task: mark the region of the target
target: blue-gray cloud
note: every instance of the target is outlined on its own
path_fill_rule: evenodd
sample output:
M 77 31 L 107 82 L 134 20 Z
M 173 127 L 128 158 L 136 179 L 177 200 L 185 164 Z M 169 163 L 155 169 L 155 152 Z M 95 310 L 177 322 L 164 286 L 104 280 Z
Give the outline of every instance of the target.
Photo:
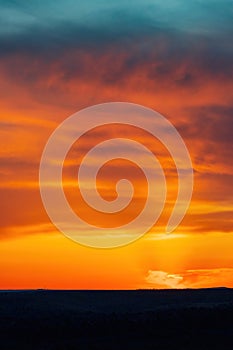
M 233 32 L 233 4 L 231 0 L 220 1 L 216 0 L 188 0 L 134 0 L 128 1 L 120 0 L 116 2 L 105 0 L 100 2 L 95 0 L 82 1 L 78 0 L 50 0 L 43 2 L 38 0 L 30 1 L 1 1 L 0 3 L 0 41 L 1 53 L 26 48 L 34 49 L 48 47 L 54 48 L 67 46 L 102 45 L 113 40 L 125 40 L 148 35 L 152 36 L 162 32 L 176 32 L 200 35 L 207 38 L 212 37 L 218 40 L 226 40 L 228 45 L 228 39 Z
M 129 80 L 140 73 L 141 81 L 139 88 L 146 91 L 149 82 L 151 91 L 178 89 L 200 90 L 205 80 L 217 81 L 221 86 L 227 82 L 228 86 L 232 78 L 233 68 L 233 47 L 232 43 L 233 29 L 233 4 L 231 0 L 166 0 L 138 0 L 126 1 L 120 0 L 116 2 L 105 0 L 100 1 L 88 0 L 84 2 L 79 0 L 28 1 L 24 0 L 8 1 L 0 0 L 0 66 L 5 75 L 3 81 L 31 90 L 36 99 L 51 101 L 53 95 L 57 104 L 57 94 L 62 85 L 72 82 L 99 83 L 107 86 L 126 85 Z M 54 85 L 38 84 L 38 81 L 46 82 L 49 76 L 57 76 Z M 4 95 L 9 92 L 3 82 L 0 92 Z M 230 100 L 231 91 L 225 91 Z

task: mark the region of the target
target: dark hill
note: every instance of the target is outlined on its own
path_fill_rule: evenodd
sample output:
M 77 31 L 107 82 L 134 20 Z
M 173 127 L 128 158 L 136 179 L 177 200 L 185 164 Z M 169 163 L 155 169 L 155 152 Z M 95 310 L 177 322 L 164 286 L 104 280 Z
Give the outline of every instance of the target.
M 39 350 L 94 349 L 167 349 L 171 350 L 176 349 L 233 349 L 233 290 L 225 288 L 218 288 L 214 289 L 188 290 L 149 290 L 127 291 L 57 291 L 47 290 L 25 291 L 0 291 L 0 349 L 7 350 L 22 349 Z

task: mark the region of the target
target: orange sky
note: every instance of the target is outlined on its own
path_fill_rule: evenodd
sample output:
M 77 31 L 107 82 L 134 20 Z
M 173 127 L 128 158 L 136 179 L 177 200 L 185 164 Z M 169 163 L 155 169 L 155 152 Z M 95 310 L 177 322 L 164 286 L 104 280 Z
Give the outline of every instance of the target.
M 204 36 L 189 33 L 188 38 L 181 36 L 182 45 L 176 36 L 177 50 L 173 42 L 171 34 L 163 33 L 155 37 L 150 33 L 143 38 L 129 40 L 129 45 L 122 39 L 113 39 L 99 47 L 86 44 L 65 45 L 60 37 L 58 53 L 44 47 L 38 51 L 28 43 L 14 50 L 7 47 L 0 52 L 0 73 L 1 81 L 0 92 L 1 182 L 0 289 L 23 288 L 125 289 L 144 288 L 192 288 L 222 286 L 233 287 L 233 210 L 232 181 L 233 170 L 232 161 L 232 82 L 229 43 L 227 39 L 215 45 Z M 156 110 L 166 117 L 177 128 L 189 149 L 194 169 L 194 189 L 191 205 L 180 226 L 169 236 L 164 235 L 165 226 L 176 198 L 177 180 L 173 162 L 160 144 L 148 135 L 129 130 L 132 136 L 152 148 L 164 167 L 168 182 L 168 201 L 156 226 L 142 238 L 127 246 L 113 249 L 95 249 L 82 246 L 70 240 L 60 233 L 49 220 L 41 200 L 38 181 L 40 157 L 48 138 L 56 127 L 71 114 L 87 106 L 110 101 L 125 101 L 140 104 Z M 146 183 L 140 170 L 122 162 L 114 162 L 103 168 L 98 183 L 100 193 L 104 198 L 113 199 L 115 194 L 113 189 L 116 179 L 122 176 L 126 170 L 131 169 L 131 179 L 137 189 L 131 207 L 120 215 L 110 216 L 93 214 L 78 196 L 78 189 L 73 186 L 80 155 L 74 145 L 67 158 L 63 181 L 67 197 L 74 208 L 83 216 L 101 226 L 111 227 L 119 222 L 123 223 L 137 214 L 145 200 Z M 98 140 L 118 135 L 118 131 L 106 127 L 100 134 L 96 133 L 81 141 L 81 149 L 84 153 Z M 219 50 L 222 54 L 220 62 L 208 58 Z

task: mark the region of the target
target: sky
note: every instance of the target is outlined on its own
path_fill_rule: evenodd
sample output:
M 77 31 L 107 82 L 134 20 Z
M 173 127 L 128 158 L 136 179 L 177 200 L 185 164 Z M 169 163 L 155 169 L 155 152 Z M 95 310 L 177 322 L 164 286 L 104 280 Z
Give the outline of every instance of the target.
M 0 1 L 0 190 L 1 194 L 0 223 L 0 289 L 29 288 L 97 289 L 171 288 L 233 287 L 233 177 L 232 151 L 233 115 L 233 47 L 232 43 L 233 27 L 233 4 L 231 0 L 187 0 L 81 1 L 77 0 L 39 1 Z M 60 233 L 51 222 L 42 204 L 39 187 L 39 166 L 42 152 L 49 137 L 56 127 L 70 115 L 86 107 L 97 104 L 118 101 L 135 103 L 154 109 L 166 117 L 176 128 L 184 140 L 190 153 L 194 171 L 194 187 L 192 201 L 188 211 L 180 226 L 169 236 L 164 235 L 166 224 L 177 194 L 177 182 L 174 165 L 163 147 L 149 136 L 138 131 L 128 130 L 136 140 L 152 147 L 160 160 L 168 179 L 168 199 L 163 213 L 155 226 L 144 236 L 132 244 L 114 249 L 97 249 L 83 246 L 70 240 Z M 64 167 L 64 188 L 70 203 L 81 216 L 97 225 L 111 227 L 137 215 L 144 201 L 146 185 L 142 173 L 130 163 L 116 162 L 103 168 L 98 182 L 101 195 L 109 200 L 115 199 L 114 184 L 117 179 L 130 173 L 132 182 L 136 188 L 134 202 L 128 211 L 115 216 L 97 215 L 86 206 L 74 185 L 77 168 L 81 156 L 80 150 L 85 153 L 95 142 L 121 134 L 123 130 L 106 127 L 80 141 L 79 148 L 73 146 Z

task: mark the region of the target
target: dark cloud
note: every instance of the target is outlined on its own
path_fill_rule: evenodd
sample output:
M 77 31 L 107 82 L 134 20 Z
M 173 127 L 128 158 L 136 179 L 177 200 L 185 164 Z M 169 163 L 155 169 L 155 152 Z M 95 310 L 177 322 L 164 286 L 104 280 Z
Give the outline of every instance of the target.
M 232 50 L 231 39 L 233 32 L 233 25 L 230 19 L 231 3 L 227 0 L 218 3 L 213 0 L 207 0 L 204 5 L 194 1 L 189 1 L 188 7 L 184 0 L 174 6 L 171 1 L 166 6 L 165 2 L 142 1 L 138 0 L 130 2 L 119 1 L 115 6 L 106 0 L 98 4 L 94 1 L 87 1 L 86 5 L 78 1 L 68 0 L 65 5 L 63 1 L 52 2 L 47 0 L 46 5 L 38 1 L 31 2 L 15 1 L 0 1 L 0 8 L 2 12 L 2 30 L 0 30 L 0 56 L 18 53 L 26 55 L 43 57 L 47 60 L 55 60 L 67 50 L 72 52 L 72 50 L 93 52 L 94 55 L 100 56 L 102 51 L 116 46 L 119 51 L 133 52 L 134 56 L 128 58 L 127 68 L 134 66 L 134 59 L 138 64 L 147 62 L 155 52 L 156 57 L 170 63 L 171 59 L 176 63 L 184 56 L 194 55 L 196 64 L 206 61 L 204 65 L 214 72 L 225 69 L 224 65 L 232 63 Z M 169 69 L 165 66 L 158 67 L 158 73 L 169 73 Z M 180 81 L 187 82 L 191 77 L 190 73 L 186 72 Z M 166 46 L 160 45 L 161 40 L 165 41 Z M 197 57 L 200 52 L 200 59 Z M 154 72 L 150 72 L 152 77 Z
M 7 77 L 14 79 L 14 83 L 22 83 L 33 87 L 39 80 L 46 80 L 56 74 L 56 83 L 65 84 L 74 81 L 96 82 L 114 87 L 118 83 L 127 83 L 131 78 L 141 76 L 142 88 L 146 88 L 150 82 L 150 89 L 157 90 L 167 88 L 201 88 L 202 84 L 211 79 L 223 81 L 232 79 L 233 65 L 233 50 L 227 50 L 219 44 L 216 45 L 194 35 L 162 32 L 135 39 L 124 45 L 122 42 L 110 42 L 104 47 L 89 47 L 85 40 L 82 47 L 71 45 L 67 47 L 61 45 L 59 53 L 50 47 L 44 52 L 40 51 L 36 53 L 31 49 L 24 53 L 22 45 L 17 49 L 17 53 L 10 57 L 1 59 L 0 64 Z M 40 42 L 35 39 L 35 43 Z M 57 86 L 52 86 L 56 90 Z
M 31 2 L 15 1 L 0 1 L 0 5 L 2 25 L 0 32 L 0 67 L 5 81 L 11 80 L 11 84 L 19 85 L 33 91 L 35 97 L 50 99 L 71 81 L 80 84 L 79 82 L 103 84 L 110 87 L 120 83 L 126 86 L 133 77 L 140 77 L 140 82 L 133 88 L 143 90 L 149 87 L 152 92 L 165 89 L 200 89 L 204 81 L 209 79 L 228 80 L 232 79 L 233 65 L 233 50 L 232 43 L 233 26 L 229 18 L 230 2 L 225 0 L 219 5 L 215 0 L 209 0 L 201 5 L 194 1 L 190 1 L 188 7 L 183 0 L 174 6 L 171 1 L 166 6 L 165 2 L 141 1 L 128 2 L 120 1 L 116 6 L 106 1 L 100 4 L 89 0 L 87 4 L 70 0 L 65 4 L 61 1 L 54 3 L 49 1 L 44 4 L 38 1 Z M 4 96 L 6 88 L 3 83 L 0 88 Z M 56 76 L 55 80 L 51 79 Z
M 0 129 L 2 130 L 6 130 L 6 131 L 10 130 L 11 131 L 13 129 L 15 129 L 20 125 L 18 124 L 5 121 L 0 121 Z
M 184 227 L 186 223 L 191 222 L 192 222 L 193 227 L 190 231 L 198 233 L 220 232 L 227 232 L 231 233 L 233 224 L 232 211 L 228 210 L 224 210 L 222 211 L 214 211 L 210 213 L 196 214 L 192 214 L 187 216 L 183 221 L 183 223 Z
M 231 146 L 233 142 L 232 134 L 233 128 L 233 106 L 215 105 L 206 106 L 194 107 L 186 109 L 187 115 L 189 116 L 188 123 L 180 125 L 179 130 L 183 133 L 189 138 L 194 139 L 201 139 L 206 141 L 204 142 L 211 141 L 216 143 L 216 147 L 220 143 Z
M 36 224 L 40 222 L 42 215 L 44 220 L 48 219 L 41 205 L 41 200 L 40 196 L 39 189 L 35 188 L 36 189 L 18 188 L 0 188 L 1 200 L 0 206 L 1 214 L 1 221 L 0 223 L 1 227 L 11 226 L 24 225 Z

